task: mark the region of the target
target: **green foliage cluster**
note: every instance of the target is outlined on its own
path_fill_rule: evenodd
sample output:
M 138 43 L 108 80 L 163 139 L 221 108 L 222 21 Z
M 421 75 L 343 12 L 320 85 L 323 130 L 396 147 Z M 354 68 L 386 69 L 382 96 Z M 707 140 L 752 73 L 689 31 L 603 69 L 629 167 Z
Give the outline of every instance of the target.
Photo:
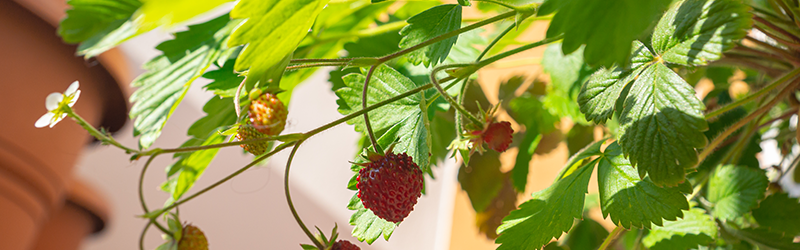
M 147 72 L 135 79 L 130 116 L 140 143 L 132 158 L 148 157 L 146 168 L 157 155 L 175 153 L 161 189 L 172 195 L 162 208 L 150 211 L 142 199 L 145 219 L 169 236 L 160 249 L 175 249 L 180 232 L 175 208 L 293 145 L 286 174 L 297 147 L 310 137 L 340 123 L 348 123 L 363 136 L 360 152 L 387 150 L 407 153 L 428 177 L 434 178 L 432 168 L 453 157 L 462 163 L 457 177 L 476 212 L 479 230 L 498 243 L 500 249 L 800 249 L 792 240 L 800 234 L 800 203 L 781 189 L 780 181 L 791 177 L 782 165 L 797 166 L 791 151 L 800 136 L 790 117 L 798 113 L 800 76 L 800 3 L 790 0 L 493 0 L 425 1 L 341 0 L 239 0 L 230 12 L 190 26 L 156 47 L 162 54 L 143 65 Z M 288 106 L 293 89 L 321 67 L 330 67 L 331 90 L 338 98 L 336 104 L 343 118 L 308 132 L 266 138 L 274 148 L 229 176 L 185 198 L 221 148 L 243 144 L 232 140 L 254 93 L 273 92 Z M 77 54 L 91 58 L 135 36 L 160 27 L 171 28 L 230 1 L 69 0 L 70 8 L 58 31 L 66 43 L 79 43 Z M 202 107 L 206 115 L 188 129 L 189 140 L 177 149 L 150 148 L 194 81 L 202 77 L 213 81 L 203 88 L 217 95 Z M 538 62 L 550 79 L 535 79 L 522 75 L 505 77 L 497 96 L 489 98 L 478 83 L 479 69 L 514 55 L 546 44 L 544 55 Z M 494 120 L 493 108 L 504 110 L 515 124 L 513 170 L 501 172 L 500 153 L 491 151 L 473 154 L 475 146 L 468 133 Z M 552 185 L 517 203 L 518 193 L 525 193 L 534 155 L 544 153 L 563 139 L 571 156 Z M 364 207 L 356 195 L 349 201 L 353 237 L 370 244 L 382 236 L 387 241 L 400 224 L 383 220 Z M 779 167 L 762 171 L 756 158 L 763 140 L 776 140 L 785 158 Z M 545 38 L 537 42 L 522 39 L 535 22 L 549 22 Z M 304 249 L 325 248 L 329 241 L 313 237 L 296 214 L 287 188 L 287 200 L 298 222 L 316 245 L 303 245 Z M 617 227 L 610 232 L 586 215 L 590 209 L 597 209 Z M 483 17 L 476 20 L 464 18 L 465 8 L 473 8 Z M 354 175 L 346 187 L 356 191 L 355 181 L 360 165 L 351 164 Z M 587 194 L 592 177 L 596 178 L 598 194 Z M 361 163 L 368 161 L 360 153 L 352 162 Z M 742 95 L 741 85 L 751 89 Z

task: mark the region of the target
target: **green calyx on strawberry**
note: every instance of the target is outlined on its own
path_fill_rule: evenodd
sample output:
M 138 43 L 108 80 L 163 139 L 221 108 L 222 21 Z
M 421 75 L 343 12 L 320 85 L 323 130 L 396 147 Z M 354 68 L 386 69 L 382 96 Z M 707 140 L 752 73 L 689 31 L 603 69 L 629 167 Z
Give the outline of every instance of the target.
M 253 126 L 254 129 L 268 136 L 275 136 L 280 134 L 283 130 L 286 124 L 286 120 L 288 115 L 288 111 L 284 104 L 279 100 L 275 94 L 267 92 L 268 93 L 258 94 L 256 98 L 252 99 L 248 108 L 249 124 Z
M 508 149 L 512 141 L 512 136 L 514 131 L 511 127 L 511 123 L 507 121 L 495 122 L 494 115 L 498 107 L 494 107 L 485 112 L 481 111 L 478 118 L 484 122 L 480 124 L 471 123 L 466 125 L 466 132 L 462 135 L 462 139 L 457 139 L 452 142 L 449 148 L 462 150 L 469 149 L 469 155 L 475 152 L 484 153 L 487 147 L 498 152 L 503 152 Z
M 369 162 L 358 164 L 365 167 L 358 172 L 357 180 L 358 196 L 361 200 L 365 208 L 370 210 L 379 217 L 390 222 L 396 223 L 401 222 L 409 215 L 421 194 L 424 180 L 422 172 L 412 158 L 405 153 L 395 154 L 390 146 L 386 154 L 368 152 Z
M 178 242 L 177 250 L 209 250 L 207 239 L 202 231 L 198 227 L 188 224 L 181 230 L 182 234 Z
M 322 231 L 317 227 L 316 228 L 320 234 L 315 235 L 315 240 L 322 244 L 322 248 L 313 245 L 305 244 L 301 244 L 301 246 L 304 250 L 308 249 L 329 250 L 361 250 L 358 246 L 346 240 L 337 240 L 338 236 L 338 225 L 335 224 L 335 226 L 332 231 L 330 239 L 328 239 Z

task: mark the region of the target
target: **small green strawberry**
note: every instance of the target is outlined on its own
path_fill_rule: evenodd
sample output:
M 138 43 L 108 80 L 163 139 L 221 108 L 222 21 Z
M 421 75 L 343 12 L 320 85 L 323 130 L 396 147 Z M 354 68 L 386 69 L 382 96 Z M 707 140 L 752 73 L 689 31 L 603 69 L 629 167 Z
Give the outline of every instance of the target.
M 243 141 L 247 140 L 264 138 L 268 136 L 257 130 L 252 125 L 248 124 L 243 124 L 239 126 L 236 137 L 239 141 Z M 261 155 L 269 150 L 269 141 L 261 141 L 259 142 L 254 142 L 240 145 L 243 149 L 257 156 Z

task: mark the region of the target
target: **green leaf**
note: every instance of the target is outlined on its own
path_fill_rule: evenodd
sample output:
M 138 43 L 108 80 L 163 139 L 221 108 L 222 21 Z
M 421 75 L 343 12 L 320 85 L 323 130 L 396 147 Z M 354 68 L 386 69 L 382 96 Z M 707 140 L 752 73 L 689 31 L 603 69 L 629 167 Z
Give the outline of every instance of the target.
M 567 175 L 572 173 L 566 172 L 577 165 L 584 164 L 584 160 L 594 156 L 602 155 L 601 148 L 605 141 L 606 140 L 600 140 L 589 145 L 580 150 L 569 158 L 565 166 L 561 171 L 557 180 L 562 179 Z
M 697 98 L 692 87 L 673 71 L 662 63 L 655 63 L 646 67 L 638 77 L 632 83 L 629 94 L 624 101 L 620 117 L 619 142 L 632 164 L 638 168 L 640 178 L 648 174 L 654 183 L 658 185 L 676 186 L 685 180 L 685 168 L 691 168 L 696 165 L 698 160 L 695 148 L 702 148 L 708 143 L 703 133 L 708 126 L 703 114 L 705 107 Z
M 307 244 L 300 244 L 302 249 L 305 250 L 318 250 L 318 248 L 316 246 Z
M 396 126 L 399 142 L 394 148 L 394 152 L 406 152 L 423 171 L 431 175 L 430 162 L 430 136 L 426 100 L 422 93 L 418 93 L 381 107 L 369 112 L 369 116 L 372 128 L 378 134 Z M 381 64 L 373 73 L 369 88 L 367 104 L 371 105 L 398 95 L 418 87 L 414 82 L 390 67 Z M 339 99 L 339 112 L 345 115 L 361 110 L 363 85 L 367 77 L 361 74 L 349 74 L 344 77 L 344 83 L 348 86 L 335 91 Z M 356 131 L 367 132 L 363 117 L 348 121 L 349 125 L 354 123 Z
M 467 194 L 474 210 L 479 213 L 487 209 L 491 202 L 497 195 L 502 187 L 505 176 L 500 170 L 501 165 L 499 157 L 501 155 L 495 151 L 488 151 L 481 154 L 476 154 L 472 156 L 468 166 L 462 165 L 458 173 L 458 180 L 461 187 Z
M 263 86 L 278 87 L 279 82 L 289 58 L 300 42 L 306 35 L 324 6 L 329 2 L 325 0 L 299 0 L 291 1 L 269 0 L 242 0 L 234 8 L 230 14 L 233 19 L 247 19 L 242 25 L 238 26 L 231 36 L 229 46 L 247 45 L 237 58 L 234 68 L 237 72 L 248 70 L 247 84 L 252 87 L 259 80 Z
M 67 2 L 72 8 L 67 11 L 67 16 L 60 24 L 58 30 L 59 35 L 68 43 L 80 43 L 76 54 L 82 55 L 88 58 L 98 55 L 105 51 L 118 45 L 136 34 L 139 29 L 134 16 L 135 11 L 143 4 L 136 0 L 71 0 Z
M 640 42 L 635 41 L 632 51 L 631 64 L 628 68 L 612 67 L 614 68 L 602 68 L 593 74 L 581 88 L 577 99 L 580 107 L 580 111 L 585 114 L 586 120 L 598 123 L 604 123 L 613 116 L 619 98 L 625 100 L 621 95 L 624 89 L 636 79 L 654 58 L 652 54 L 646 46 Z
M 355 194 L 349 202 L 348 209 L 357 211 L 350 217 L 350 224 L 354 226 L 352 233 L 352 235 L 360 241 L 371 244 L 379 237 L 383 235 L 385 240 L 389 239 L 397 225 L 397 224 L 387 221 L 378 217 L 370 210 L 365 208 L 360 199 Z
M 748 12 L 750 8 L 739 0 L 684 0 L 672 6 L 661 19 L 656 26 L 653 36 L 653 49 L 667 62 L 690 66 L 706 65 L 710 62 L 721 58 L 722 52 L 733 47 L 735 42 L 744 37 L 752 26 L 752 15 Z
M 674 249 L 691 249 L 696 248 L 700 245 L 706 245 L 712 242 L 717 236 L 718 231 L 717 226 L 712 217 L 706 214 L 704 210 L 697 208 L 693 208 L 685 213 L 683 218 L 676 221 L 666 221 L 663 226 L 653 228 L 647 236 L 642 239 L 642 243 L 651 250 Z
M 601 1 L 589 0 L 547 0 L 541 6 L 537 15 L 546 15 L 557 11 L 551 22 L 547 32 L 547 37 L 554 37 L 563 33 L 563 40 L 562 51 L 566 54 L 570 54 L 578 49 L 582 44 L 586 45 L 584 52 L 585 60 L 589 65 L 610 67 L 615 64 L 620 65 L 627 65 L 632 42 L 641 35 L 661 14 L 671 1 L 667 0 L 652 0 L 648 1 L 634 0 Z
M 163 42 L 156 47 L 164 53 L 143 65 L 148 71 L 135 79 L 130 85 L 139 88 L 130 96 L 131 102 L 134 102 L 129 115 L 134 120 L 134 136 L 139 136 L 139 146 L 143 149 L 149 148 L 161 133 L 163 127 L 183 98 L 192 82 L 199 77 L 228 49 L 224 43 L 233 28 L 237 25 L 240 21 L 231 21 L 226 14 L 205 23 L 189 26 L 189 30 L 177 33 L 175 39 Z
M 792 237 L 787 237 L 783 236 L 779 233 L 769 231 L 764 228 L 749 228 L 739 229 L 729 226 L 726 231 L 740 238 L 742 238 L 764 250 L 796 250 L 800 249 L 800 243 L 794 243 Z
M 707 198 L 713 204 L 711 212 L 715 217 L 723 221 L 732 220 L 741 216 L 757 206 L 759 201 L 764 198 L 764 195 L 769 182 L 763 170 L 731 165 L 724 165 L 716 168 L 709 179 Z
M 571 54 L 563 56 L 560 43 L 556 43 L 548 46 L 544 53 L 542 61 L 543 70 L 550 75 L 551 83 L 547 87 L 547 93 L 543 101 L 544 106 L 553 114 L 559 114 L 568 117 L 577 123 L 587 125 L 589 124 L 581 112 L 577 100 L 581 87 L 586 80 L 594 71 L 587 65 L 583 61 L 583 48 L 579 49 Z
M 800 204 L 796 198 L 790 198 L 787 193 L 778 193 L 769 196 L 761 202 L 758 208 L 752 211 L 752 215 L 761 227 L 769 228 L 770 230 L 778 232 L 783 232 L 788 236 L 795 236 L 800 234 Z
M 519 192 L 524 192 L 527 184 L 528 174 L 529 174 L 530 162 L 542 138 L 542 134 L 535 130 L 527 131 L 519 145 L 519 150 L 515 160 L 515 165 L 511 172 L 511 178 L 515 189 Z
M 594 136 L 595 126 L 586 126 L 576 122 L 566 135 L 566 142 L 568 149 L 570 156 L 594 141 Z
M 197 121 L 189 128 L 188 133 L 192 138 L 181 145 L 181 147 L 200 146 L 216 144 L 225 142 L 225 136 L 218 132 L 226 126 L 233 125 L 236 121 L 236 116 L 231 98 L 221 98 L 213 97 L 204 105 L 203 110 L 207 115 Z M 168 177 L 178 174 L 178 176 L 170 178 L 166 186 L 171 194 L 173 200 L 177 200 L 191 188 L 195 182 L 200 177 L 216 155 L 220 148 L 197 151 L 180 153 L 174 154 L 178 161 L 167 167 Z
M 520 149 L 517 154 L 514 167 L 511 172 L 511 176 L 515 189 L 519 191 L 524 191 L 527 181 L 531 159 L 542 138 L 543 134 L 548 133 L 555 129 L 554 125 L 559 119 L 548 112 L 537 98 L 529 94 L 525 94 L 510 101 L 507 110 L 510 116 L 519 123 L 525 126 L 526 129 L 518 147 Z M 513 78 L 506 82 L 513 82 Z
M 447 4 L 434 7 L 407 19 L 408 25 L 399 32 L 403 37 L 399 44 L 401 49 L 405 49 L 421 43 L 425 41 L 454 30 L 460 28 L 462 15 L 462 6 L 455 4 Z M 412 52 L 407 55 L 409 61 L 416 65 L 421 63 L 427 66 L 435 65 L 444 61 L 447 57 L 452 47 L 456 42 L 458 37 L 454 36 Z
M 656 185 L 648 178 L 640 179 L 637 172 L 623 154 L 620 146 L 615 142 L 608 146 L 599 162 L 598 171 L 598 180 L 601 208 L 604 217 L 611 216 L 611 222 L 629 229 L 633 226 L 639 228 L 650 228 L 651 224 L 662 226 L 662 220 L 673 221 L 683 216 L 683 210 L 689 210 L 689 204 L 680 187 L 663 188 Z M 684 191 L 691 192 L 691 185 L 685 185 L 689 189 Z
M 499 236 L 495 242 L 501 245 L 496 249 L 501 250 L 507 249 L 524 250 L 540 249 L 554 237 L 558 238 L 572 227 L 574 218 L 582 218 L 583 205 L 594 164 L 590 164 L 579 169 L 562 179 L 558 180 L 549 187 L 533 194 L 533 198 L 520 205 L 518 210 L 512 211 L 509 216 L 503 219 L 503 224 L 497 229 Z
M 594 220 L 589 218 L 586 218 L 579 222 L 572 228 L 566 237 L 565 244 L 571 249 L 597 249 L 603 242 L 609 233 L 603 226 Z
M 67 17 L 59 24 L 58 33 L 66 43 L 77 43 L 85 41 L 97 35 L 119 26 L 127 19 L 143 4 L 136 0 L 70 0 L 66 3 L 72 7 L 66 11 Z
M 163 25 L 168 28 L 178 23 L 184 22 L 200 14 L 211 10 L 224 3 L 232 1 L 233 0 L 172 0 L 168 1 L 158 0 L 139 0 L 143 3 L 139 13 L 141 19 L 140 24 L 141 29 L 146 30 L 150 30 Z
M 216 95 L 222 98 L 234 98 L 239 85 L 245 78 L 236 74 L 235 74 L 233 69 L 234 61 L 233 60 L 226 62 L 221 68 L 204 73 L 201 77 L 212 80 L 214 81 L 204 86 L 205 90 L 212 91 Z
M 170 25 L 188 20 L 217 6 L 231 0 L 183 0 L 171 1 L 149 0 L 71 0 L 67 3 L 73 8 L 67 11 L 67 17 L 61 23 L 58 32 L 67 43 L 80 43 L 76 54 L 89 58 L 96 56 L 108 50 L 137 35 L 145 33 L 162 25 Z

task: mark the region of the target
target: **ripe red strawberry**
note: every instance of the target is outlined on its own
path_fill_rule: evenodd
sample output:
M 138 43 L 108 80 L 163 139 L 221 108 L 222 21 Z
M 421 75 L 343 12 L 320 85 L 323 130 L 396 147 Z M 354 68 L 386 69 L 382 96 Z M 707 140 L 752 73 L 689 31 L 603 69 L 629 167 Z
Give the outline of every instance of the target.
M 360 248 L 356 245 L 348 241 L 344 240 L 340 240 L 333 244 L 331 250 L 360 250 Z
M 489 148 L 494 150 L 498 152 L 503 152 L 507 150 L 512 140 L 513 129 L 511 128 L 511 124 L 507 120 L 502 122 L 493 122 L 488 125 L 481 135 L 481 140 L 487 143 Z
M 366 166 L 360 170 L 357 179 L 358 196 L 362 201 L 365 208 L 369 209 L 377 216 L 391 222 L 401 222 L 412 210 L 421 194 L 423 186 L 423 176 L 420 169 L 406 153 L 396 154 L 390 152 L 385 155 L 374 155 L 370 156 L 370 162 L 362 165 Z
M 198 228 L 192 225 L 186 225 L 182 230 L 182 235 L 180 240 L 178 244 L 178 250 L 208 250 L 208 242 L 203 232 Z
M 267 135 L 262 133 L 255 129 L 252 125 L 248 124 L 240 125 L 237 133 L 236 138 L 240 141 L 263 138 L 267 137 Z M 263 142 L 258 142 L 243 144 L 240 145 L 243 149 L 257 156 L 264 154 L 269 148 L 269 142 L 265 141 L 261 141 Z
M 288 112 L 283 103 L 279 100 L 275 94 L 269 93 L 265 93 L 253 100 L 252 99 L 249 109 L 249 114 L 250 122 L 255 128 L 257 130 L 264 134 L 272 136 L 280 134 L 283 130 L 285 126 Z

